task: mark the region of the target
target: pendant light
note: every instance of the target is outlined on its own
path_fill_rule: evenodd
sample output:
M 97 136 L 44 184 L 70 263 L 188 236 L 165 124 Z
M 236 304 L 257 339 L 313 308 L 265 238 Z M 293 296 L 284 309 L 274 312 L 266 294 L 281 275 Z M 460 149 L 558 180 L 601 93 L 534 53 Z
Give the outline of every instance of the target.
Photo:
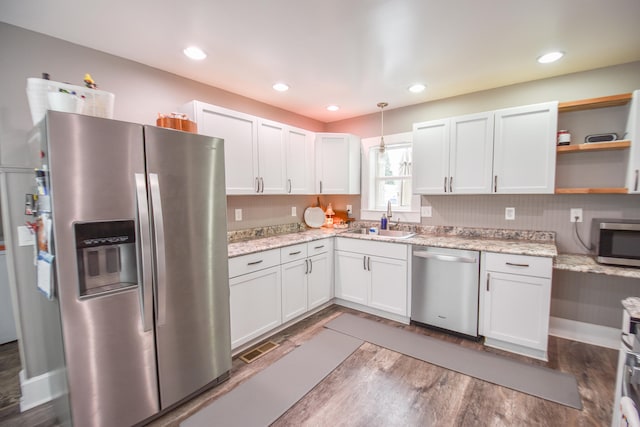
M 384 141 L 384 124 L 383 109 L 389 105 L 385 102 L 381 102 L 377 104 L 377 107 L 380 108 L 381 112 L 381 133 L 379 149 L 379 150 L 382 154 L 386 149 Z

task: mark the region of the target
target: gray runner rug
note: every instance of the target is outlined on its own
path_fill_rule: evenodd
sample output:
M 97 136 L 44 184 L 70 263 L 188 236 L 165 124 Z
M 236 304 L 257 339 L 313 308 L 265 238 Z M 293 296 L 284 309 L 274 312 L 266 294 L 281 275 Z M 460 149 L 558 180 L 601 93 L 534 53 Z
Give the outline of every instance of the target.
M 476 378 L 567 406 L 582 410 L 582 405 L 575 376 L 544 367 L 531 365 L 502 356 L 464 347 L 349 314 L 343 314 L 324 325 L 325 327 L 414 358 Z
M 270 425 L 310 391 L 357 349 L 362 345 L 363 341 L 344 334 L 325 329 L 312 339 L 284 356 L 273 364 L 256 374 L 181 423 L 181 427 L 209 427 L 213 425 L 229 427 L 237 426 L 241 427 L 264 426 Z

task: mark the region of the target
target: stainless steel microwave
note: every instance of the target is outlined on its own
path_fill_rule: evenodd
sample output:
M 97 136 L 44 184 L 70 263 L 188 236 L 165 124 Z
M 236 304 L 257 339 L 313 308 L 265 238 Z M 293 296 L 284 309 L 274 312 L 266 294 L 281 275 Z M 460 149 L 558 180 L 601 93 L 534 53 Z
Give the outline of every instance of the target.
M 596 218 L 592 220 L 592 231 L 591 236 L 593 247 L 596 252 L 596 261 L 603 264 L 608 264 L 625 266 L 640 267 L 640 220 L 622 219 L 610 219 Z

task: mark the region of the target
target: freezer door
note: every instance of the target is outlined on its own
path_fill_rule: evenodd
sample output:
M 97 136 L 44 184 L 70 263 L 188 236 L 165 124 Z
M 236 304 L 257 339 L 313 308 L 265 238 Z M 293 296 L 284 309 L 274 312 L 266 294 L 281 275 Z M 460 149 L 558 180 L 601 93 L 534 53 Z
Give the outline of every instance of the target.
M 223 143 L 220 139 L 150 126 L 145 128 L 145 141 L 156 259 L 156 329 L 161 407 L 166 408 L 214 381 L 231 369 L 231 358 L 225 182 Z
M 153 329 L 144 330 L 141 306 L 143 288 L 134 276 L 121 279 L 122 285 L 112 283 L 102 288 L 100 282 L 88 293 L 80 281 L 84 276 L 101 274 L 96 262 L 90 273 L 82 274 L 78 259 L 86 250 L 77 251 L 76 225 L 117 221 L 137 225 L 135 173 L 144 173 L 143 140 L 142 126 L 88 116 L 54 112 L 49 112 L 46 121 L 48 140 L 43 161 L 49 164 L 55 250 L 56 295 L 59 299 L 63 332 L 64 348 L 73 423 L 78 426 L 121 426 L 134 424 L 156 413 L 159 409 Z M 86 236 L 105 239 L 105 235 Z M 104 249 L 111 253 L 115 246 Z M 139 241 L 141 236 L 137 232 L 135 240 Z M 107 270 L 114 271 L 113 262 Z M 111 282 L 118 281 L 109 275 Z

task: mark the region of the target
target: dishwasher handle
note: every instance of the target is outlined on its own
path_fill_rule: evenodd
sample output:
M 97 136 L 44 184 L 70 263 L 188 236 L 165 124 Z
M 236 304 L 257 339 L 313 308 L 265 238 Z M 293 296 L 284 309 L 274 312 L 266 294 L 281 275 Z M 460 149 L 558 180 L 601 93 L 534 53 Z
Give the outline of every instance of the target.
M 428 259 L 433 259 L 441 261 L 450 262 L 474 263 L 478 262 L 476 258 L 465 257 L 461 256 L 455 256 L 424 251 L 414 251 L 412 256 Z

